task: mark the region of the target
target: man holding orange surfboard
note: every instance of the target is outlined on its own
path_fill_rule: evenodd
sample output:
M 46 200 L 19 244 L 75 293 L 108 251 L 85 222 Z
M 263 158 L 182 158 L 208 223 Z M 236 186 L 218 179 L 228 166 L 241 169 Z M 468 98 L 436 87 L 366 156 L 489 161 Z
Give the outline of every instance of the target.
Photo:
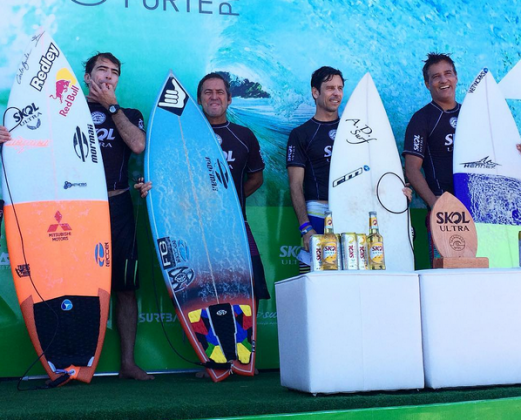
M 121 70 L 121 62 L 110 53 L 100 53 L 90 58 L 85 64 L 84 80 L 89 90 L 87 98 L 97 132 L 105 169 L 110 208 L 113 252 L 112 259 L 112 289 L 116 294 L 115 318 L 121 342 L 121 365 L 119 377 L 140 380 L 155 379 L 135 364 L 134 350 L 137 327 L 137 302 L 135 292 L 139 286 L 137 274 L 137 249 L 133 208 L 128 183 L 128 163 L 131 153 L 140 154 L 145 150 L 145 137 L 143 117 L 138 110 L 120 107 L 115 94 Z

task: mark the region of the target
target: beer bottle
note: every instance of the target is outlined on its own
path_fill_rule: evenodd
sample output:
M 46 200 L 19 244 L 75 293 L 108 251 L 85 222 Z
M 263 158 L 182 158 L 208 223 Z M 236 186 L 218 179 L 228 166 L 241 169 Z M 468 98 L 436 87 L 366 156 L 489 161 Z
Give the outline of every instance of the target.
M 385 264 L 384 251 L 383 238 L 379 231 L 376 213 L 374 210 L 369 213 L 369 228 L 370 230 L 369 235 L 367 238 L 367 242 L 369 254 L 369 270 L 385 270 Z
M 333 227 L 332 212 L 328 210 L 325 215 L 324 224 L 324 233 L 322 241 L 322 262 L 323 270 L 338 270 L 338 258 L 339 252 L 338 241 L 337 237 L 333 231 Z

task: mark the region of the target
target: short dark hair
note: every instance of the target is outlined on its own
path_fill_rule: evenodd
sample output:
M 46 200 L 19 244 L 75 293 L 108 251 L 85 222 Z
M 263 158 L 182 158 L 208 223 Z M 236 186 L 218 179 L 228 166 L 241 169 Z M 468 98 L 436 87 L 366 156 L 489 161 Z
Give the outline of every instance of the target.
M 441 53 L 431 52 L 427 54 L 427 58 L 424 62 L 423 71 L 423 76 L 426 83 L 429 79 L 428 71 L 429 67 L 442 61 L 445 61 L 452 65 L 455 74 L 457 75 L 456 68 L 454 62 L 448 53 Z
M 85 72 L 86 74 L 90 74 L 91 73 L 98 58 L 101 58 L 106 59 L 110 61 L 114 64 L 118 66 L 119 74 L 121 74 L 121 64 L 120 60 L 115 57 L 112 53 L 108 52 L 100 53 L 99 51 L 98 53 L 87 60 L 84 64 L 85 68 Z
M 345 81 L 341 71 L 328 66 L 324 66 L 313 72 L 311 79 L 311 87 L 316 89 L 320 92 L 321 83 L 325 82 L 330 81 L 333 77 L 337 75 L 341 77 L 343 84 Z
M 227 95 L 228 99 L 230 99 L 231 95 L 230 84 L 222 74 L 218 72 L 213 72 L 204 76 L 200 81 L 198 85 L 197 92 L 197 100 L 200 101 L 200 98 L 202 93 L 202 89 L 204 82 L 210 79 L 219 79 L 223 81 Z

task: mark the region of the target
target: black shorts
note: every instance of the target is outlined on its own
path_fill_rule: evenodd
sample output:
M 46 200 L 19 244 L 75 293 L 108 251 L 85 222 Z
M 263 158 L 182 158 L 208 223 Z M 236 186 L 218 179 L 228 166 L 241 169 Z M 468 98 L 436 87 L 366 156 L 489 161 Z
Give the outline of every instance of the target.
M 260 299 L 270 299 L 270 294 L 267 285 L 263 266 L 257 246 L 250 228 L 247 221 L 245 224 L 247 234 L 251 257 L 252 262 L 253 278 L 254 294 L 257 301 Z
M 109 198 L 110 217 L 111 221 L 112 251 L 112 291 L 130 291 L 139 289 L 137 239 L 135 229 L 135 222 L 132 201 L 130 191 L 125 192 Z

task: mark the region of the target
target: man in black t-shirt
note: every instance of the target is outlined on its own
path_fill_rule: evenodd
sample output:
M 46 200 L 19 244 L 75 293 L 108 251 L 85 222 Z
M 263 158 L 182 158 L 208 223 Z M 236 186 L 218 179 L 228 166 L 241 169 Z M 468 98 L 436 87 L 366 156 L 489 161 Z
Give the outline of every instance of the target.
M 230 86 L 227 80 L 220 73 L 210 73 L 203 77 L 198 85 L 197 94 L 198 103 L 202 106 L 203 113 L 211 125 L 222 148 L 231 172 L 242 209 L 248 238 L 252 263 L 255 301 L 258 310 L 259 299 L 271 299 L 266 283 L 264 270 L 259 251 L 246 218 L 245 206 L 247 197 L 254 193 L 263 183 L 263 172 L 265 165 L 261 155 L 259 143 L 253 132 L 248 128 L 229 122 L 226 114 L 228 107 L 232 101 Z
M 343 98 L 344 77 L 339 70 L 324 66 L 314 72 L 311 79 L 311 89 L 316 108 L 313 118 L 293 130 L 290 134 L 287 146 L 286 164 L 288 173 L 291 198 L 300 228 L 304 249 L 309 250 L 309 241 L 312 235 L 318 233 L 323 233 L 324 227 L 323 222 L 324 214 L 328 207 L 328 191 L 330 160 L 339 120 L 338 110 Z M 301 264 L 301 272 L 309 271 L 309 266 L 306 270 Z
M 455 98 L 455 92 L 458 79 L 454 63 L 450 56 L 446 54 L 429 53 L 423 69 L 424 82 L 432 97 L 432 101 L 414 114 L 407 127 L 404 144 L 405 168 L 406 176 L 414 189 L 430 210 L 440 195 L 447 191 L 453 194 L 453 143 L 460 107 Z M 430 216 L 427 215 L 426 223 L 428 229 L 431 260 L 439 255 L 432 242 L 428 221 Z
M 139 110 L 120 108 L 115 93 L 121 70 L 121 62 L 110 53 L 100 53 L 90 58 L 85 64 L 84 80 L 89 90 L 87 98 L 97 132 L 104 164 L 110 208 L 112 244 L 112 289 L 116 297 L 115 317 L 121 343 L 121 365 L 119 377 L 141 380 L 155 379 L 136 365 L 134 358 L 134 350 L 137 327 L 137 302 L 135 292 L 139 285 L 137 275 L 137 250 L 133 209 L 128 182 L 128 161 L 131 153 L 143 153 L 145 146 L 145 138 L 143 118 Z
M 454 63 L 449 55 L 430 53 L 423 68 L 424 82 L 432 97 L 432 101 L 414 114 L 407 127 L 404 145 L 405 167 L 406 175 L 413 187 L 429 208 L 433 206 L 438 197 L 445 191 L 453 193 L 452 167 L 453 157 L 453 143 L 460 106 L 455 99 L 455 91 L 458 79 Z M 423 167 L 424 175 L 420 172 Z

